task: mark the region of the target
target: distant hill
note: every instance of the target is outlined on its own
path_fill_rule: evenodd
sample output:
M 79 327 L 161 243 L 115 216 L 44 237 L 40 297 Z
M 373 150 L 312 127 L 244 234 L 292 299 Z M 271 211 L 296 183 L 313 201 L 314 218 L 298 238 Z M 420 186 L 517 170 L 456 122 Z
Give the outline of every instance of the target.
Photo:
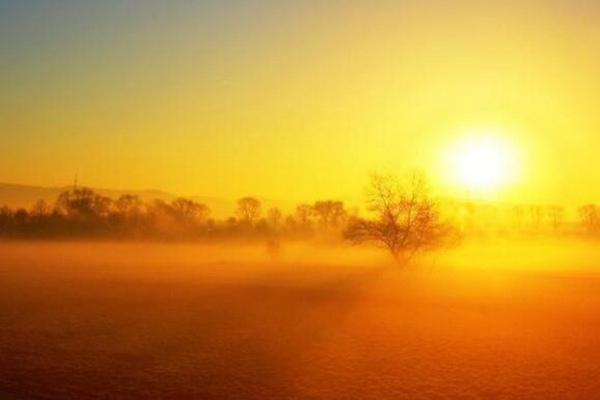
M 235 200 L 212 197 L 192 196 L 181 196 L 159 190 L 124 190 L 102 189 L 91 187 L 95 192 L 107 197 L 116 198 L 124 194 L 131 194 L 139 196 L 143 201 L 147 202 L 156 199 L 163 200 L 169 202 L 179 197 L 185 197 L 205 204 L 210 207 L 213 217 L 222 218 L 230 216 L 235 212 L 236 204 Z M 61 192 L 70 189 L 70 187 L 42 187 L 16 184 L 0 183 L 0 205 L 6 205 L 13 208 L 20 207 L 24 207 L 28 208 L 38 200 L 42 199 L 52 204 L 57 199 Z M 296 203 L 289 201 L 281 201 L 262 198 L 258 197 L 263 204 L 263 211 L 273 207 L 278 207 L 285 212 L 290 212 L 295 209 Z
M 26 207 L 30 206 L 36 201 L 42 199 L 53 203 L 63 191 L 70 189 L 70 187 L 42 187 L 14 184 L 0 183 L 0 204 L 4 204 L 13 207 Z M 157 190 L 137 191 L 129 191 L 111 190 L 91 188 L 96 192 L 105 196 L 116 198 L 123 194 L 128 193 L 137 195 L 145 201 L 153 199 L 157 199 L 170 200 L 176 197 L 169 193 Z
M 43 199 L 49 201 L 57 198 L 62 189 L 58 188 L 52 188 L 31 186 L 23 185 L 0 183 L 0 205 L 6 205 L 12 207 L 28 207 L 39 199 Z

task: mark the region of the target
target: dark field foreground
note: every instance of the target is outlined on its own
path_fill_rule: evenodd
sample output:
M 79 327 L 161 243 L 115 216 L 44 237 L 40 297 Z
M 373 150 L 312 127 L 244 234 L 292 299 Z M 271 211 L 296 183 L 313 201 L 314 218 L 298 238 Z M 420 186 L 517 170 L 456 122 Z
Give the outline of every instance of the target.
M 273 264 L 263 261 L 263 249 L 208 248 L 199 246 L 124 244 L 0 244 L 0 399 L 536 399 L 600 399 L 600 267 L 600 251 L 584 244 L 560 249 L 538 245 L 505 248 L 460 250 L 411 271 L 399 271 L 354 250 L 288 249 L 287 261 Z

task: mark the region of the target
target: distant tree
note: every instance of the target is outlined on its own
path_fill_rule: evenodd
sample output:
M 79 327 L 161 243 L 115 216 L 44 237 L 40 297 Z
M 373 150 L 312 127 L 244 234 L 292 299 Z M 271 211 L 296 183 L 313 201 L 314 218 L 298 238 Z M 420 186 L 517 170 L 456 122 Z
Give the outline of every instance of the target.
M 359 219 L 352 222 L 345 233 L 346 238 L 356 242 L 372 241 L 383 246 L 399 264 L 405 264 L 409 262 L 419 253 L 440 246 L 448 236 L 449 232 L 448 226 L 442 223 L 436 208 L 436 204 L 430 197 L 425 181 L 421 176 L 413 174 L 407 187 L 403 187 L 395 177 L 390 175 L 374 174 L 371 178 L 367 198 L 368 209 L 374 214 L 374 219 Z
M 56 208 L 71 218 L 78 219 L 92 219 L 106 216 L 110 209 L 111 203 L 111 199 L 100 195 L 87 188 L 75 188 L 72 190 L 66 191 L 60 194 L 56 204 Z
M 312 207 L 314 214 L 317 218 L 319 225 L 322 230 L 333 230 L 340 227 L 348 215 L 344 207 L 343 202 L 339 201 L 327 200 L 325 201 L 316 201 Z
M 204 204 L 196 202 L 195 201 L 183 198 L 178 198 L 170 204 L 176 220 L 180 222 L 191 223 L 204 223 L 208 218 L 210 214 L 210 209 Z
M 128 194 L 124 194 L 117 199 L 114 204 L 115 208 L 120 215 L 130 218 L 139 216 L 143 210 L 143 203 L 139 196 Z
M 301 204 L 296 207 L 295 215 L 294 219 L 298 226 L 302 230 L 311 230 L 311 216 L 313 213 L 313 209 L 311 205 L 305 204 Z
M 565 215 L 565 211 L 564 207 L 553 205 L 554 206 L 549 206 L 547 211 L 550 222 L 554 231 L 558 231 L 562 226 L 564 222 Z
M 243 197 L 238 200 L 237 205 L 237 211 L 236 213 L 240 220 L 250 225 L 251 225 L 259 218 L 261 211 L 261 203 L 258 199 L 251 197 Z
M 226 221 L 226 224 L 231 227 L 237 225 L 238 220 L 234 217 L 228 217 Z
M 41 199 L 41 200 L 36 201 L 31 208 L 30 212 L 30 216 L 31 215 L 38 218 L 42 217 L 47 216 L 51 213 L 51 208 L 47 202 L 45 200 Z
M 584 228 L 588 234 L 594 234 L 598 233 L 600 220 L 600 212 L 599 207 L 594 204 L 589 204 L 579 208 L 579 214 L 581 222 Z
M 9 217 L 12 215 L 12 211 L 10 207 L 6 205 L 2 205 L 1 207 L 0 205 L 0 217 Z
M 22 231 L 25 230 L 29 221 L 30 216 L 28 211 L 24 208 L 19 208 L 14 212 L 13 216 L 14 222 L 16 227 L 18 231 Z
M 144 230 L 146 221 L 145 206 L 143 202 L 138 196 L 129 194 L 123 194 L 116 200 L 113 203 L 112 209 L 108 219 L 115 232 L 122 236 L 138 237 L 146 233 Z
M 284 225 L 287 230 L 291 232 L 295 232 L 298 228 L 298 224 L 294 216 L 292 215 L 286 215 L 284 219 Z
M 175 213 L 171 205 L 162 199 L 154 199 L 147 207 L 147 217 L 153 232 L 162 235 L 168 234 L 173 231 L 174 221 L 174 215 Z
M 521 205 L 516 205 L 511 208 L 512 223 L 513 227 L 517 229 L 518 231 L 522 231 L 523 229 L 523 223 L 525 212 L 525 208 Z
M 10 232 L 12 223 L 12 216 L 13 214 L 11 209 L 8 206 L 4 205 L 0 207 L 0 235 L 4 236 L 8 236 Z
M 279 229 L 283 219 L 283 215 L 282 211 L 278 208 L 276 207 L 272 207 L 274 208 L 270 208 L 267 212 L 267 220 L 270 227 L 275 230 Z
M 542 227 L 543 222 L 544 218 L 544 211 L 542 206 L 538 205 L 533 205 L 529 207 L 530 218 L 531 220 L 531 227 L 534 233 L 535 232 L 539 232 Z

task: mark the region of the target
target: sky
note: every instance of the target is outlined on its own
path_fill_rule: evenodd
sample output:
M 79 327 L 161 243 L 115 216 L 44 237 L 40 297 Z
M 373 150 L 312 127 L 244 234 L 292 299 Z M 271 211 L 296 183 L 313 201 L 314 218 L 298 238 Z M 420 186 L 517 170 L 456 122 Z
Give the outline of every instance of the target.
M 600 201 L 600 164 L 597 151 L 600 147 L 600 3 L 592 0 L 494 1 L 408 0 L 404 1 L 216 0 L 120 0 L 0 0 L 0 182 L 49 186 L 69 184 L 77 173 L 84 185 L 131 190 L 157 188 L 183 195 L 203 195 L 233 198 L 248 194 L 291 200 L 359 196 L 371 171 L 389 171 L 400 174 L 416 169 L 425 172 L 440 194 L 462 196 L 464 189 L 445 180 L 443 154 L 466 134 L 492 131 L 516 144 L 520 154 L 519 178 L 501 194 L 505 200 L 571 203 Z

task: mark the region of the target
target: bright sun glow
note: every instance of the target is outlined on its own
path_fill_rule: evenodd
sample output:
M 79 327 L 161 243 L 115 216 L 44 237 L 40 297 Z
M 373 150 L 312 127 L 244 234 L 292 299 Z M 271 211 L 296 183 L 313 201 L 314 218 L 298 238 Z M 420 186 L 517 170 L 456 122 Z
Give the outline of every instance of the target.
M 518 152 L 515 145 L 511 141 L 499 135 L 480 132 L 466 136 L 449 149 L 448 156 L 448 172 L 455 183 L 472 192 L 479 194 L 488 195 L 514 182 L 519 172 Z

